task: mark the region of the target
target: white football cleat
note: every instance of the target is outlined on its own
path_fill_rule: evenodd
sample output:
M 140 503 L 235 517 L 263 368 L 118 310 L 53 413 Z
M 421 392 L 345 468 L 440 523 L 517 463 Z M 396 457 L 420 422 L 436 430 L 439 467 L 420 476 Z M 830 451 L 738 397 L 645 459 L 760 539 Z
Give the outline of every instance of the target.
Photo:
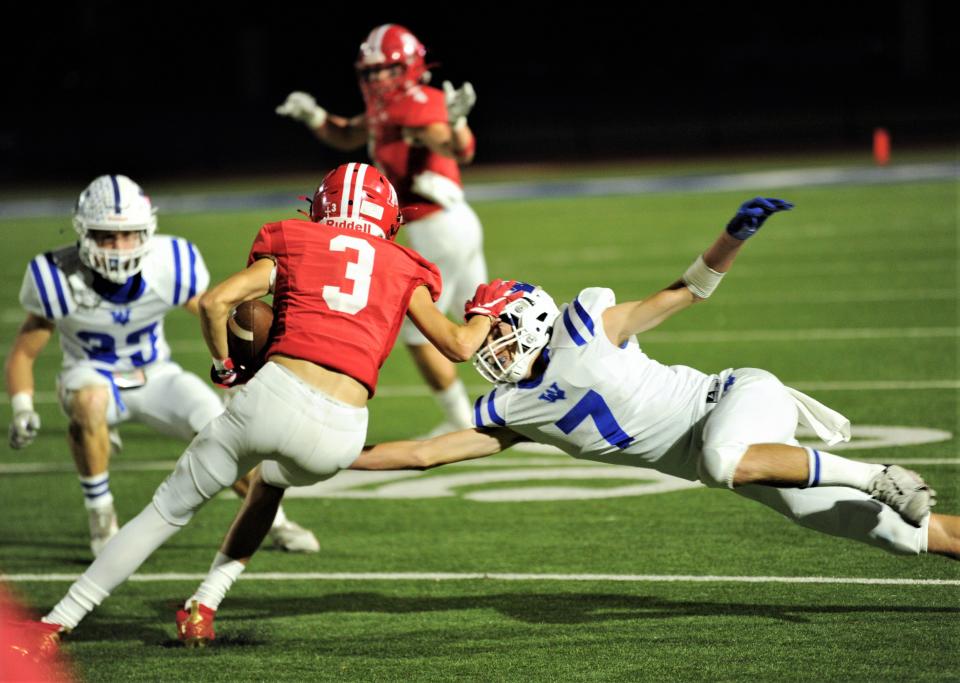
M 308 553 L 317 553 L 320 549 L 320 544 L 313 532 L 288 519 L 282 523 L 274 526 L 269 531 L 274 546 L 289 552 Z
M 927 485 L 919 474 L 897 465 L 888 465 L 869 482 L 867 492 L 874 498 L 888 505 L 899 513 L 904 520 L 919 528 L 923 519 L 930 512 L 930 508 L 936 504 L 936 492 Z
M 90 536 L 90 548 L 95 558 L 101 551 L 113 536 L 117 534 L 119 529 L 117 516 L 112 503 L 106 506 L 88 510 L 88 517 Z

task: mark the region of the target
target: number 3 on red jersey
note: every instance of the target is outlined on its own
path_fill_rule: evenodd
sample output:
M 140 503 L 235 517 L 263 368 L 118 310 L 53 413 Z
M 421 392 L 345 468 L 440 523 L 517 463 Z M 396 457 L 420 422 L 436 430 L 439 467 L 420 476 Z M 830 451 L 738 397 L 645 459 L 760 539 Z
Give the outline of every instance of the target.
M 340 235 L 333 238 L 330 243 L 330 251 L 341 252 L 349 249 L 357 252 L 357 260 L 347 262 L 345 273 L 345 278 L 353 282 L 352 292 L 344 292 L 338 287 L 331 285 L 325 285 L 322 292 L 323 299 L 331 310 L 354 315 L 367 306 L 375 253 L 374 249 L 366 240 L 346 235 Z

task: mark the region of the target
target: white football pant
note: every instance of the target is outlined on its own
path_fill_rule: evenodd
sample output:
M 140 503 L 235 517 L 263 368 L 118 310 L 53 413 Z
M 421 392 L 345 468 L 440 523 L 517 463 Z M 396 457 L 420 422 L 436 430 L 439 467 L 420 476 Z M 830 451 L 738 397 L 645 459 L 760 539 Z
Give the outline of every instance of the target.
M 733 369 L 734 382 L 705 420 L 702 435 L 703 443 L 699 466 L 701 480 L 709 485 L 729 486 L 739 462 L 749 445 L 764 443 L 796 445 L 797 412 L 796 403 L 779 380 L 767 371 L 751 368 Z M 921 528 L 913 527 L 891 508 L 873 499 L 866 493 L 849 487 L 828 486 L 805 489 L 750 485 L 733 488 L 736 493 L 764 504 L 803 526 L 828 534 L 852 539 L 898 553 L 915 554 L 926 551 L 928 515 Z
M 261 476 L 266 483 L 283 488 L 309 485 L 331 477 L 339 470 L 349 467 L 362 451 L 366 434 L 368 414 L 367 410 L 342 403 L 309 386 L 279 364 L 268 362 L 249 383 L 236 393 L 222 414 L 207 425 L 196 437 L 179 460 L 174 470 L 160 486 L 154 496 L 153 503 L 163 518 L 175 525 L 185 525 L 200 506 L 261 462 Z
M 194 374 L 184 371 L 176 362 L 157 362 L 145 367 L 146 383 L 140 387 L 120 390 L 104 375 L 89 366 L 75 366 L 60 373 L 57 382 L 60 405 L 68 416 L 70 404 L 77 391 L 88 386 L 104 386 L 108 393 L 107 423 L 112 427 L 126 421 L 141 422 L 164 435 L 189 441 L 208 423 L 223 411 L 222 399 L 209 384 Z

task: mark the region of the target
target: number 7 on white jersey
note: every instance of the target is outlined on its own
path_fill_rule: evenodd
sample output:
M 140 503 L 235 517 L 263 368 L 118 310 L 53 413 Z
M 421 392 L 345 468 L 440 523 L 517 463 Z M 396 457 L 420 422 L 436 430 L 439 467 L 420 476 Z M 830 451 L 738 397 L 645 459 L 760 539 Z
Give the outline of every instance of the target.
M 345 278 L 353 282 L 352 292 L 348 293 L 343 292 L 340 288 L 332 285 L 325 285 L 322 292 L 322 296 L 328 307 L 332 310 L 353 315 L 365 308 L 368 302 L 370 284 L 375 256 L 375 249 L 366 241 L 356 237 L 345 235 L 339 235 L 330 241 L 330 251 L 345 251 L 349 249 L 358 252 L 358 257 L 356 261 L 349 261 L 346 267 Z

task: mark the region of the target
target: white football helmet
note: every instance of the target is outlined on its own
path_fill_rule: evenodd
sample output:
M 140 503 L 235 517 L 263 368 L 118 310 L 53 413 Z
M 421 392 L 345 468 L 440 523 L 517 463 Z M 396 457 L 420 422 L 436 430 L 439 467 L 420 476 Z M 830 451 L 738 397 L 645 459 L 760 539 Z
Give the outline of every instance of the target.
M 156 210 L 138 184 L 124 175 L 104 175 L 97 178 L 80 194 L 73 214 L 73 225 L 79 236 L 79 257 L 84 264 L 109 281 L 122 284 L 141 270 L 144 257 L 149 251 L 151 238 L 156 229 Z M 134 232 L 139 234 L 140 241 L 136 247 L 129 249 L 106 248 L 99 246 L 95 237 L 95 232 Z
M 474 366 L 483 377 L 493 383 L 515 383 L 525 378 L 531 364 L 549 341 L 553 326 L 560 312 L 552 297 L 541 288 L 530 284 L 519 282 L 509 291 L 523 291 L 523 296 L 508 304 L 501 315 L 499 320 L 510 325 L 513 331 L 487 341 L 479 350 L 474 361 Z M 495 331 L 491 336 L 497 336 Z

